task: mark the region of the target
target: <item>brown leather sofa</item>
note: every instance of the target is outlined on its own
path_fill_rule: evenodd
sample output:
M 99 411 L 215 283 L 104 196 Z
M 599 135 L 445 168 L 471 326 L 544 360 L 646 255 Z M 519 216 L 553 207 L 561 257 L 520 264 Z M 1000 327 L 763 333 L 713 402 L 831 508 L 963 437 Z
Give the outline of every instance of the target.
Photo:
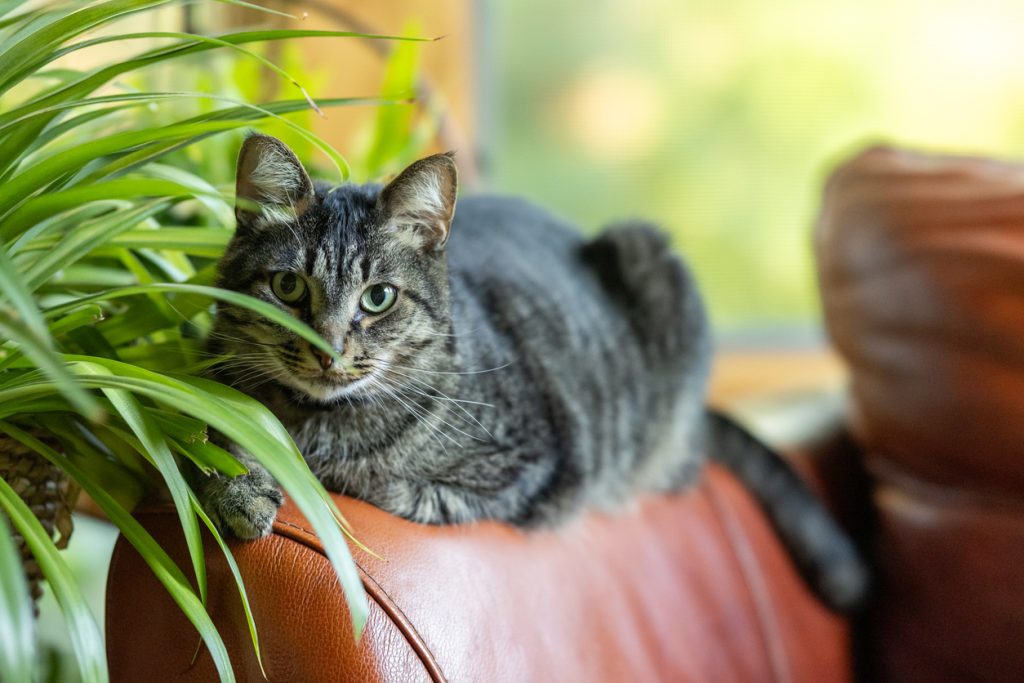
M 363 640 L 354 643 L 343 598 L 316 539 L 293 509 L 286 506 L 269 539 L 233 545 L 254 609 L 269 681 L 845 681 L 855 677 L 898 681 L 1024 680 L 1024 167 L 978 160 L 928 156 L 874 148 L 841 167 L 829 181 L 816 241 L 827 327 L 851 372 L 849 434 L 843 425 L 814 448 L 797 449 L 796 461 L 863 542 L 877 568 L 877 600 L 855 625 L 830 614 L 807 593 L 756 505 L 728 474 L 713 467 L 700 487 L 686 495 L 645 500 L 620 516 L 591 514 L 560 531 L 525 534 L 496 524 L 441 528 L 413 525 L 350 498 L 337 501 L 362 540 L 385 560 L 355 551 L 372 608 Z M 111 673 L 115 681 L 215 681 L 209 655 L 196 653 L 198 636 L 123 538 L 117 545 L 109 574 L 106 624 Z M 240 680 L 262 681 L 230 574 L 214 548 L 209 549 L 209 608 L 221 629 Z M 185 555 L 175 515 L 154 507 L 139 516 L 160 541 Z

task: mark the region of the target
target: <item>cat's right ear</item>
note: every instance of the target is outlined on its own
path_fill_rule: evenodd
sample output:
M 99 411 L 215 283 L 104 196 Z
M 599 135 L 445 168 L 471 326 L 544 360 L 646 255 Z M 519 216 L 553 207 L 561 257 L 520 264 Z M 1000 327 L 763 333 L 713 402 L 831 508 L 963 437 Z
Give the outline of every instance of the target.
M 417 248 L 435 251 L 442 250 L 448 238 L 455 209 L 458 182 L 457 170 L 452 153 L 434 155 L 415 162 L 404 170 L 382 190 L 378 200 L 379 208 L 385 218 L 385 230 Z
M 238 158 L 236 174 L 236 199 L 235 214 L 239 230 L 259 230 L 293 221 L 311 207 L 315 196 L 312 181 L 291 149 L 278 139 L 265 135 L 255 134 L 248 137 L 243 144 Z

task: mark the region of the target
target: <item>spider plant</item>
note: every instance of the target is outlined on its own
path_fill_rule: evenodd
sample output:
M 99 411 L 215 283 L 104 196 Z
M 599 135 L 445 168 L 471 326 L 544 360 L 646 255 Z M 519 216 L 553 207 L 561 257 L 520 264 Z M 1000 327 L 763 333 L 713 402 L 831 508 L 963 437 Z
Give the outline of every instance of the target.
M 208 36 L 175 31 L 128 31 L 120 20 L 173 5 L 175 0 L 109 0 L 40 5 L 19 0 L 0 0 L 0 432 L 48 460 L 85 491 L 135 548 L 198 631 L 223 681 L 235 679 L 225 646 L 205 608 L 207 589 L 201 530 L 205 527 L 226 557 L 244 604 L 257 657 L 260 645 L 241 579 L 229 548 L 201 508 L 183 472 L 185 464 L 207 474 L 237 475 L 245 469 L 228 453 L 207 440 L 208 429 L 217 430 L 247 450 L 273 474 L 319 535 L 346 595 L 356 634 L 365 624 L 367 603 L 344 537 L 345 522 L 278 420 L 257 401 L 201 375 L 212 362 L 203 352 L 201 339 L 215 301 L 226 301 L 258 311 L 332 354 L 332 350 L 305 324 L 256 299 L 212 287 L 215 262 L 231 235 L 231 198 L 181 152 L 197 142 L 271 121 L 329 159 L 342 178 L 348 170 L 344 159 L 324 141 L 289 118 L 290 113 L 368 102 L 351 98 L 312 100 L 291 74 L 262 56 L 257 47 L 269 41 L 304 38 L 413 40 L 338 31 L 258 29 Z M 0 680 L 32 680 L 33 615 L 22 569 L 10 538 L 13 529 L 24 538 L 64 614 L 82 681 L 108 679 L 102 635 L 54 542 L 12 487 L 0 479 Z M 171 63 L 193 70 L 214 51 L 261 66 L 295 92 L 291 98 L 253 104 L 228 93 L 138 88 L 138 74 Z M 156 486 L 167 491 L 176 508 L 189 552 L 189 577 L 130 514 L 137 502 Z M 103 51 L 117 55 L 90 68 L 76 68 L 78 55 Z M 179 103 L 200 104 L 191 115 L 166 116 Z M 239 0 L 220 0 L 227 4 L 253 6 Z

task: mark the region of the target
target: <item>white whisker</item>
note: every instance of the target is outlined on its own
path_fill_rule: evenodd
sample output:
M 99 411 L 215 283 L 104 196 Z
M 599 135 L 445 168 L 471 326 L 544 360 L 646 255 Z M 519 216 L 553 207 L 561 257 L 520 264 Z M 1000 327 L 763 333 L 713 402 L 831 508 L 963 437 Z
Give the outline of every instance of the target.
M 450 398 L 438 389 L 422 382 L 427 388 L 442 395 L 436 396 L 399 381 L 392 378 L 393 382 L 407 391 L 411 391 L 432 400 L 447 401 L 464 413 L 466 417 L 474 423 L 487 434 L 493 442 L 494 437 L 486 427 L 474 416 L 465 408 L 459 404 L 459 400 Z M 449 426 L 470 438 L 481 441 L 487 441 L 484 439 L 470 435 L 454 426 L 449 423 L 445 422 Z M 477 404 L 489 407 L 494 407 L 493 405 L 484 403 L 469 401 L 465 403 Z M 385 368 L 385 372 L 396 372 Z M 419 381 L 412 378 L 406 378 L 415 381 Z M 456 416 L 465 419 L 460 415 L 456 414 Z M 404 377 L 401 373 L 395 373 Z

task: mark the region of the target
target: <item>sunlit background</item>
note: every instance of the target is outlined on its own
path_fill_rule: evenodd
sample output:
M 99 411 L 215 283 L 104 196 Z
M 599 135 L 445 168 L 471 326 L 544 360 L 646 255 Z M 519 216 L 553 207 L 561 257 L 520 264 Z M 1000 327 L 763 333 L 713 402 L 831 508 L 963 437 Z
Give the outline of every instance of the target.
M 1024 88 L 1022 84 L 1024 3 L 952 0 L 906 1 L 878 0 L 634 0 L 497 0 L 485 2 L 491 45 L 483 45 L 494 78 L 483 106 L 486 157 L 493 187 L 533 197 L 592 230 L 614 216 L 645 216 L 667 227 L 696 270 L 721 333 L 813 330 L 818 325 L 818 311 L 809 236 L 825 174 L 843 155 L 874 141 L 889 141 L 928 148 L 1013 156 L 1024 147 Z

